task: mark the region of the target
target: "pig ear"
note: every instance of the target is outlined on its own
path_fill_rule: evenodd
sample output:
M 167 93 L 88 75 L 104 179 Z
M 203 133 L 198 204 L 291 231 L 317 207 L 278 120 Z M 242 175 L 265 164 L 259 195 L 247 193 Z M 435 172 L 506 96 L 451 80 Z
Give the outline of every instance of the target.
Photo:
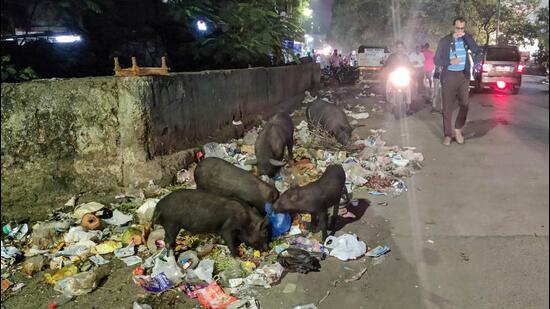
M 286 164 L 285 162 L 273 159 L 269 159 L 270 164 L 274 166 L 281 167 L 285 165 Z

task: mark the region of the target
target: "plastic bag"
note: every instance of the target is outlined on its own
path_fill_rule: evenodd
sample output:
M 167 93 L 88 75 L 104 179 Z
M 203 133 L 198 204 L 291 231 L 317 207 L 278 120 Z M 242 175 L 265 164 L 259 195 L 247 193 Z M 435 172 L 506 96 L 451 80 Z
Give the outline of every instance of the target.
M 212 142 L 203 145 L 204 155 L 205 158 L 212 157 L 217 157 L 223 159 L 229 156 L 223 146 L 217 143 Z
M 44 256 L 36 256 L 29 258 L 26 259 L 23 264 L 22 271 L 28 275 L 31 276 L 35 273 L 36 273 L 42 270 L 42 269 L 45 264 L 45 260 Z
M 133 281 L 147 291 L 151 292 L 158 293 L 162 292 L 173 287 L 174 285 L 167 277 L 163 272 L 155 276 L 149 276 L 139 275 L 133 276 Z
M 156 261 L 151 274 L 153 277 L 163 272 L 169 280 L 174 284 L 178 284 L 184 276 L 180 270 L 177 264 L 174 256 L 168 256 L 165 262 L 160 257 Z
M 234 297 L 225 293 L 214 280 L 209 286 L 203 289 L 198 290 L 197 296 L 200 304 L 207 308 L 214 309 L 223 309 L 225 308 L 238 300 Z
M 145 225 L 150 224 L 152 220 L 154 210 L 156 206 L 156 205 L 159 201 L 160 200 L 155 198 L 153 199 L 149 199 L 144 202 L 136 211 L 139 223 Z
M 295 248 L 287 248 L 278 255 L 277 260 L 286 270 L 293 272 L 307 273 L 311 271 L 319 271 L 321 267 L 319 260 L 308 252 L 304 250 Z
M 106 273 L 100 273 L 99 269 L 94 269 L 96 270 L 82 272 L 58 281 L 54 286 L 54 290 L 61 292 L 66 295 L 70 295 L 75 296 L 83 295 L 91 292 L 96 288 L 98 283 L 102 278 L 106 276 Z
M 331 249 L 330 255 L 335 257 L 341 260 L 346 261 L 351 259 L 355 259 L 365 254 L 367 246 L 363 241 L 358 241 L 356 234 L 345 234 L 337 237 L 333 236 L 326 237 L 328 238 L 325 241 L 325 247 Z
M 274 238 L 286 233 L 290 230 L 291 222 L 292 222 L 291 217 L 288 213 L 274 213 L 272 210 L 272 203 L 265 203 L 265 210 L 269 218 L 271 224 L 272 238 Z
M 214 260 L 205 259 L 200 261 L 196 269 L 189 269 L 187 270 L 187 274 L 191 277 L 196 277 L 201 280 L 209 283 L 213 280 L 212 277 L 213 272 L 214 268 Z

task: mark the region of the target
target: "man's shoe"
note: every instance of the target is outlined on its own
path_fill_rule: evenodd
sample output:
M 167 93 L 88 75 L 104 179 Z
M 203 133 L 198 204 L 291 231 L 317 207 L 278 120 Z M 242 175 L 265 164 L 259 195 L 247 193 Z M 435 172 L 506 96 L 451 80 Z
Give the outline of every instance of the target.
M 443 140 L 443 145 L 448 146 L 450 146 L 451 142 L 451 137 L 446 136 Z
M 457 143 L 460 144 L 464 144 L 464 137 L 462 135 L 461 130 L 457 129 L 455 129 L 455 138 Z

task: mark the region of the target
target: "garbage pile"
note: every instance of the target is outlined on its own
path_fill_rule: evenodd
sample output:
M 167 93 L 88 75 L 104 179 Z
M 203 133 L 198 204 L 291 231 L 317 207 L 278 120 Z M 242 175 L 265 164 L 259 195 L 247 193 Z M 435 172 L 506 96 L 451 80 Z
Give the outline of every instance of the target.
M 207 307 L 217 304 L 217 308 L 261 308 L 252 286 L 267 288 L 278 283 L 287 271 L 306 273 L 321 269 L 320 261 L 331 255 L 343 261 L 356 259 L 364 255 L 377 257 L 389 252 L 389 247 L 370 248 L 355 235 L 347 234 L 327 238 L 323 244 L 308 231 L 311 224 L 311 215 L 299 214 L 291 218 L 269 212 L 274 236 L 267 252 L 261 252 L 241 244 L 239 257 L 235 259 L 217 235 L 194 235 L 184 231 L 178 235 L 174 256 L 169 255 L 164 245 L 164 232 L 161 228 L 152 230 L 151 223 L 153 212 L 158 201 L 171 191 L 151 183 L 146 189 L 116 196 L 118 203 L 107 205 L 94 202 L 76 205 L 76 197 L 65 204 L 73 210 L 69 213 L 55 212 L 50 221 L 37 223 L 30 227 L 26 224 L 8 224 L 3 227 L 4 239 L 2 243 L 2 291 L 16 291 L 25 285 L 10 282 L 10 277 L 18 270 L 32 277 L 45 269 L 44 281 L 61 294 L 51 305 L 61 305 L 80 295 L 89 294 L 108 273 L 102 267 L 117 258 L 132 270 L 132 281 L 146 292 L 160 293 L 170 289 L 179 291 Z M 349 193 L 363 189 L 374 195 L 398 195 L 407 190 L 405 179 L 421 168 L 423 156 L 410 147 L 387 146 L 382 137 L 384 129 L 372 130 L 367 138 L 356 140 L 350 149 L 344 149 L 322 132 L 310 130 L 303 120 L 295 129 L 294 161 L 283 168 L 273 180 L 280 193 L 295 185 L 303 186 L 319 178 L 329 164 L 342 164 L 346 174 L 346 186 Z M 216 157 L 221 158 L 245 170 L 253 171 L 254 143 L 261 128 L 255 128 L 245 133 L 244 138 L 226 143 L 206 143 L 197 158 Z M 193 177 L 195 165 L 176 174 L 178 188 L 196 188 Z M 365 109 L 356 114 L 351 111 L 345 113 L 357 119 L 365 119 L 369 116 Z M 331 92 L 325 92 L 326 99 L 330 101 Z M 316 100 L 308 94 L 305 101 Z

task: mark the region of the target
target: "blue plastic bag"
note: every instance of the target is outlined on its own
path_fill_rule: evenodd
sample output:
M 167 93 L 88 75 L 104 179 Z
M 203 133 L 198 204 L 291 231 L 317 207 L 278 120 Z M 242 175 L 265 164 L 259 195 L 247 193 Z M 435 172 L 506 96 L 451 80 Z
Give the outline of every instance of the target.
M 271 224 L 272 238 L 275 238 L 279 236 L 288 232 L 291 226 L 291 216 L 287 213 L 274 213 L 272 209 L 272 203 L 265 203 L 265 210 L 269 219 Z

